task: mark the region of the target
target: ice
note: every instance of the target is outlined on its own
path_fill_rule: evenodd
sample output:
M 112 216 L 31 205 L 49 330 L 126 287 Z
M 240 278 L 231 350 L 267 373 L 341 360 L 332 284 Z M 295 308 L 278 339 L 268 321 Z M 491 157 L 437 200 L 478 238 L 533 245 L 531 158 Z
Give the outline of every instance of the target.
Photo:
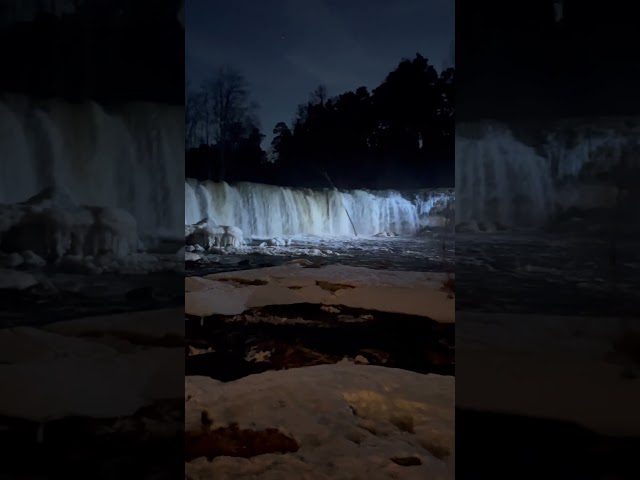
M 185 386 L 186 428 L 188 435 L 203 432 L 202 419 L 204 410 L 212 422 L 205 431 L 236 424 L 239 428 L 260 431 L 274 429 L 294 440 L 299 447 L 297 452 L 259 455 L 248 458 L 221 456 L 209 461 L 205 458 L 194 459 L 186 464 L 186 474 L 189 479 L 220 478 L 259 478 L 344 479 L 357 478 L 386 479 L 398 478 L 415 479 L 451 479 L 455 454 L 454 435 L 454 378 L 435 375 L 423 375 L 407 371 L 374 366 L 340 363 L 335 365 L 325 365 L 262 373 L 224 384 L 205 377 L 187 377 Z M 415 458 L 416 466 L 402 467 L 391 459 Z
M 4 205 L 0 204 L 0 265 L 9 268 L 41 269 L 50 264 L 59 272 L 86 274 L 97 274 L 105 272 L 136 273 L 142 274 L 157 271 L 171 271 L 183 269 L 184 256 L 142 253 L 135 217 L 122 209 L 106 207 L 86 206 L 77 204 L 66 191 L 56 188 L 49 188 L 22 203 Z M 226 236 L 239 236 L 233 228 Z
M 207 221 L 201 221 L 196 224 L 185 226 L 186 241 L 187 245 L 198 245 L 202 247 L 206 250 L 216 247 L 227 248 L 225 247 L 241 248 L 244 244 L 244 239 L 242 230 L 233 226 L 223 226 Z
M 38 101 L 21 96 L 0 94 L 0 204 L 21 202 L 51 186 L 66 188 L 77 203 L 127 211 L 135 218 L 141 232 L 155 235 L 180 231 L 184 215 L 181 199 L 185 167 L 180 160 L 184 155 L 184 116 L 182 108 L 153 104 L 139 103 L 108 109 L 92 102 L 73 104 L 58 100 Z M 69 206 L 56 201 L 57 205 L 63 209 Z
M 246 236 L 267 239 L 271 239 L 295 235 L 352 235 L 364 236 L 373 235 L 382 231 L 391 231 L 406 235 L 415 234 L 420 227 L 429 224 L 428 215 L 443 211 L 454 202 L 453 190 L 440 190 L 426 191 L 416 194 L 405 194 L 395 191 L 368 192 L 361 190 L 350 191 L 295 189 L 244 182 L 233 185 L 222 183 L 207 182 L 201 183 L 190 179 L 185 182 L 185 223 L 194 224 L 204 218 L 215 219 L 218 224 L 233 225 L 242 230 Z
M 34 254 L 50 261 L 55 261 L 68 255 L 77 256 L 96 255 L 105 251 L 111 251 L 118 257 L 122 257 L 138 250 L 137 226 L 135 220 L 129 213 L 118 209 L 77 205 L 66 192 L 50 188 L 22 203 L 10 205 L 0 205 L 1 245 L 2 250 L 7 253 L 30 251 L 31 259 L 35 260 Z

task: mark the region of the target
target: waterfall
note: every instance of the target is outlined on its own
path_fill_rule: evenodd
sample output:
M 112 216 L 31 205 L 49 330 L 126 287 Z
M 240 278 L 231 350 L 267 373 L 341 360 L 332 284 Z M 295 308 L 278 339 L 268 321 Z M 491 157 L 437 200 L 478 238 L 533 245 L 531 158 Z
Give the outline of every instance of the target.
M 79 204 L 122 208 L 134 216 L 142 233 L 153 235 L 180 236 L 183 228 L 183 209 L 181 197 L 184 175 L 184 108 L 146 103 L 135 103 L 109 109 L 92 102 L 72 104 L 59 100 L 37 101 L 22 96 L 4 95 L 0 97 L 0 203 L 22 202 L 46 188 L 53 187 L 64 189 Z
M 542 222 L 550 215 L 553 203 L 551 173 L 546 160 L 537 154 L 533 148 L 516 140 L 508 129 L 491 125 L 481 126 L 479 134 L 474 137 L 456 136 L 456 186 L 458 191 L 457 222 L 474 221 L 494 221 L 509 225 L 520 225 Z
M 634 124 L 620 120 L 566 120 L 529 129 L 527 136 L 516 136 L 508 126 L 487 122 L 459 126 L 456 138 L 456 189 L 458 193 L 456 222 L 497 222 L 509 226 L 539 226 L 552 219 L 556 213 L 569 208 L 610 208 L 615 201 L 617 187 L 610 174 L 621 164 L 630 170 L 640 167 L 640 135 Z
M 348 210 L 359 235 L 372 235 L 385 231 L 390 231 L 400 234 L 413 234 L 426 222 L 424 215 L 453 201 L 453 192 L 434 191 L 430 194 L 423 192 L 413 200 L 397 191 L 371 192 L 360 190 L 349 191 L 296 189 L 244 182 L 233 185 L 223 183 L 199 182 L 188 178 L 185 184 L 185 224 L 193 224 L 207 217 L 214 220 L 219 224 L 237 226 L 247 235 L 258 237 L 269 237 L 283 235 L 353 235 L 353 229 L 344 208 Z

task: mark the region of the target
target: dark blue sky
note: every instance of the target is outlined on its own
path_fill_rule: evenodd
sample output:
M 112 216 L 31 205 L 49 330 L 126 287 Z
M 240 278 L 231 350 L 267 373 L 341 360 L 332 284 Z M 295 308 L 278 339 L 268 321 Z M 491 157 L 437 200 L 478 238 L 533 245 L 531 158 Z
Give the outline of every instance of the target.
M 186 78 L 192 87 L 197 87 L 208 73 L 222 65 L 230 65 L 242 71 L 248 80 L 254 98 L 260 106 L 259 114 L 263 132 L 270 138 L 274 125 L 279 121 L 291 122 L 297 105 L 307 101 L 311 91 L 321 83 L 327 87 L 329 95 L 335 95 L 362 85 L 375 88 L 403 57 L 412 57 L 418 52 L 426 56 L 438 70 L 451 64 L 455 19 L 455 0 L 235 0 L 231 1 L 188 0 L 186 11 Z

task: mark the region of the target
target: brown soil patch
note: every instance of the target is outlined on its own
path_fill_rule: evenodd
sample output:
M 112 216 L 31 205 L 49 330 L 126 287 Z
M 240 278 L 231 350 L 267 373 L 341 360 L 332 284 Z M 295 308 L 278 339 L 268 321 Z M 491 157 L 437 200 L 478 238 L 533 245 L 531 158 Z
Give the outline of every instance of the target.
M 205 457 L 209 460 L 219 456 L 227 456 L 247 458 L 270 453 L 289 453 L 298 451 L 299 447 L 297 442 L 274 428 L 258 431 L 247 429 L 240 429 L 236 423 L 228 427 L 223 427 L 213 430 L 204 430 L 200 432 L 185 432 L 185 457 L 187 462 L 200 457 Z

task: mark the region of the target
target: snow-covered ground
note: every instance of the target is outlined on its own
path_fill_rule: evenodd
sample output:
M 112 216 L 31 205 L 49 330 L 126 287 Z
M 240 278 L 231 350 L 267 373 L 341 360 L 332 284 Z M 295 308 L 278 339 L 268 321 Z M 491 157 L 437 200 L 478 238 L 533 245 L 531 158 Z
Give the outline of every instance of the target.
M 179 398 L 182 393 L 183 349 L 181 345 L 183 330 L 175 320 L 181 316 L 182 308 L 100 317 L 92 317 L 52 323 L 40 328 L 20 327 L 0 329 L 0 383 L 8 387 L 0 398 L 0 416 L 28 420 L 42 424 L 46 442 L 46 423 L 68 417 L 84 417 L 113 419 L 132 415 L 141 408 L 163 400 Z
M 342 363 L 263 373 L 228 383 L 222 383 L 207 377 L 187 376 L 185 387 L 187 454 L 186 476 L 190 479 L 272 479 L 289 478 L 312 479 L 395 479 L 452 479 L 454 459 L 454 377 L 421 374 L 389 368 Z M 206 455 L 216 456 L 210 462 Z
M 424 316 L 440 322 L 453 322 L 455 318 L 455 302 L 452 294 L 446 287 L 447 281 L 452 278 L 452 274 L 436 273 L 379 271 L 365 268 L 333 265 L 320 268 L 305 268 L 298 263 L 283 266 L 209 275 L 205 277 L 189 277 L 185 279 L 185 313 L 203 317 L 215 314 L 230 315 L 241 313 L 252 307 L 283 304 L 312 303 L 344 306 Z
M 407 316 L 411 317 L 417 337 L 404 339 L 404 354 L 416 348 L 415 357 L 428 364 L 429 344 L 439 340 L 422 330 L 432 322 L 450 326 L 455 320 L 454 277 L 452 273 L 383 270 L 335 264 L 322 266 L 300 259 L 277 266 L 185 278 L 185 313 L 190 317 L 188 357 L 197 358 L 197 370 L 213 374 L 225 368 L 231 369 L 244 362 L 263 366 L 253 375 L 223 374 L 234 379 L 223 383 L 208 376 L 192 375 L 186 377 L 187 478 L 194 479 L 290 478 L 331 479 L 453 478 L 454 471 L 454 376 L 429 375 L 383 365 L 398 352 L 385 352 L 379 337 L 408 329 Z M 320 341 L 324 329 L 337 335 L 346 334 L 346 326 L 356 326 L 365 338 Z M 213 347 L 205 339 L 221 337 L 236 338 L 230 344 Z M 338 357 L 347 343 L 353 352 L 349 358 Z M 389 315 L 388 325 L 378 323 L 373 324 L 380 315 Z M 343 240 L 349 249 L 356 246 L 355 240 Z M 261 329 L 259 324 L 271 324 L 274 329 Z M 384 240 L 372 239 L 385 249 Z M 367 350 L 367 341 L 378 346 Z M 292 339 L 288 328 L 296 329 Z

